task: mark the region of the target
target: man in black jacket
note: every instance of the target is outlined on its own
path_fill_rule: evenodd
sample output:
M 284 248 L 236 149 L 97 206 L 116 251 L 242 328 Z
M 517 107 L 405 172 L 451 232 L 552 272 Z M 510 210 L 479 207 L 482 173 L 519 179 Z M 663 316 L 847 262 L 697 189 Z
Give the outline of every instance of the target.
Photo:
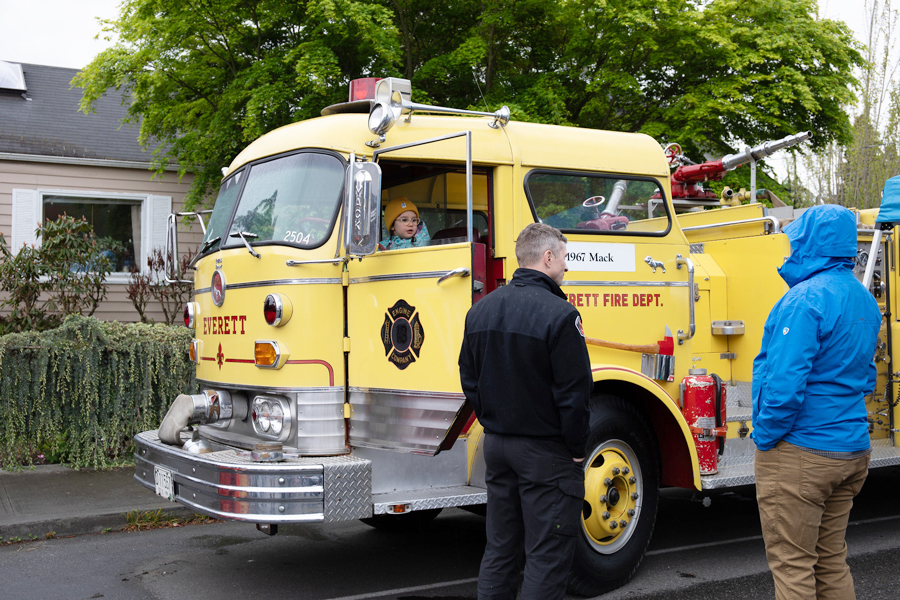
M 566 270 L 566 238 L 557 230 L 545 224 L 530 224 L 520 234 L 516 244 L 517 268 L 511 281 L 474 305 L 467 315 L 464 339 L 459 359 L 462 388 L 485 430 L 484 446 L 487 492 L 487 543 L 479 574 L 478 599 L 515 600 L 519 579 L 520 559 L 523 547 L 526 561 L 521 593 L 522 600 L 550 600 L 563 598 L 580 524 L 584 489 L 582 464 L 589 430 L 589 399 L 593 381 L 579 313 L 570 303 L 560 287 Z

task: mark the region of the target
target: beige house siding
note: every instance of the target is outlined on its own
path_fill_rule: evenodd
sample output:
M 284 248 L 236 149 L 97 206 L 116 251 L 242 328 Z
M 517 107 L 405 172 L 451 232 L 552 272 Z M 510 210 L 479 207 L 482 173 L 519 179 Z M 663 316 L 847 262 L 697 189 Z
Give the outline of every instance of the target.
M 52 191 L 93 192 L 100 194 L 134 194 L 172 197 L 172 211 L 181 211 L 185 194 L 192 180 L 190 175 L 179 181 L 177 173 L 167 172 L 161 177 L 144 168 L 127 168 L 78 164 L 64 164 L 0 159 L 0 231 L 6 236 L 7 242 L 11 242 L 13 189 Z M 126 293 L 126 282 L 109 282 L 108 287 L 108 297 L 94 313 L 100 319 L 132 322 L 140 319 Z M 182 253 L 191 250 L 196 251 L 202 239 L 201 228 L 195 223 L 189 227 L 179 224 L 179 249 Z M 156 301 L 150 300 L 147 309 L 148 315 L 157 322 L 163 322 L 163 313 Z M 42 157 L 53 162 L 53 157 Z

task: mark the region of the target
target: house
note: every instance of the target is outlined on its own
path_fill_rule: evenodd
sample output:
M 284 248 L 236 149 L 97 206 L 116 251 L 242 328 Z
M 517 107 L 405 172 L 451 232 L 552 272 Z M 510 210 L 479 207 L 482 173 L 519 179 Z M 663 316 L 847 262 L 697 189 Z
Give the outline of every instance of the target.
M 151 248 L 165 248 L 168 215 L 181 207 L 192 176 L 180 179 L 173 167 L 160 176 L 149 170 L 153 154 L 137 144 L 138 127 L 122 124 L 128 110 L 122 103 L 123 93 L 112 89 L 96 103 L 96 111 L 90 115 L 79 112 L 82 89 L 71 87 L 71 81 L 78 71 L 74 69 L 28 64 L 0 62 L 0 229 L 14 252 L 24 244 L 39 243 L 34 234 L 38 223 L 63 213 L 89 219 L 98 237 L 111 237 L 125 248 L 117 253 L 116 269 L 107 280 L 108 299 L 94 313 L 103 320 L 137 321 L 139 316 L 125 293 L 130 271 L 135 267 L 147 271 L 147 258 Z M 196 225 L 189 229 L 179 225 L 179 250 L 196 249 L 202 239 L 200 227 Z M 157 303 L 151 301 L 149 316 L 158 321 L 163 319 Z

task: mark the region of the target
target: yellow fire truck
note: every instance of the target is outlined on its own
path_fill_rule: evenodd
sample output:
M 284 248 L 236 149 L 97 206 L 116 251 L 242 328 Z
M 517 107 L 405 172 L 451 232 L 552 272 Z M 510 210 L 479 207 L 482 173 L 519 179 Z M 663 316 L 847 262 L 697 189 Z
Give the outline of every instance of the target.
M 778 220 L 761 204 L 726 206 L 695 185 L 712 174 L 682 178 L 674 198 L 666 152 L 649 136 L 510 121 L 508 109 L 485 113 L 413 104 L 409 81 L 392 79 L 354 81 L 349 102 L 325 108 L 321 117 L 279 128 L 249 145 L 227 169 L 211 215 L 179 213 L 170 217 L 170 255 L 177 255 L 177 227 L 186 215 L 199 218 L 206 234 L 193 263 L 194 298 L 185 308 L 185 324 L 195 332 L 189 349 L 202 393 L 176 397 L 159 429 L 136 435 L 136 479 L 156 493 L 206 515 L 255 523 L 261 531 L 274 535 L 279 524 L 363 519 L 375 526 L 393 527 L 428 521 L 446 506 L 476 509 L 486 502 L 481 430 L 461 392 L 457 363 L 467 309 L 513 276 L 515 235 L 527 224 L 539 220 L 561 229 L 568 238 L 568 272 L 562 287 L 582 315 L 594 380 L 582 529 L 570 585 L 574 593 L 593 594 L 619 587 L 634 574 L 650 542 L 662 485 L 704 490 L 752 483 L 751 364 L 760 346 L 764 319 L 787 287 L 776 272 L 791 249 Z M 874 234 L 875 213 L 860 212 L 860 280 L 867 263 L 869 283 L 887 317 L 877 350 L 880 384 L 868 401 L 874 450 L 872 466 L 897 464 L 894 393 L 890 383 L 891 328 L 895 325 L 890 289 L 895 276 L 894 231 Z M 381 251 L 383 206 L 402 195 L 414 202 L 432 237 L 427 246 Z M 766 155 L 762 146 L 719 160 L 719 171 Z

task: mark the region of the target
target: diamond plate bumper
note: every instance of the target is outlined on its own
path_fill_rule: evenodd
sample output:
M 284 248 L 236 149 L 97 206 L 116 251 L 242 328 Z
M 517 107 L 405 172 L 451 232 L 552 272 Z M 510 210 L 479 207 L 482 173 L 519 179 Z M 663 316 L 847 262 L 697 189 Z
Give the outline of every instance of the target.
M 353 520 L 372 516 L 371 461 L 348 456 L 288 458 L 278 463 L 258 463 L 229 447 L 212 443 L 213 452 L 198 455 L 161 443 L 155 430 L 135 435 L 135 478 L 150 490 L 155 490 L 154 467 L 158 466 L 173 472 L 176 501 L 200 513 L 219 518 L 270 524 Z

